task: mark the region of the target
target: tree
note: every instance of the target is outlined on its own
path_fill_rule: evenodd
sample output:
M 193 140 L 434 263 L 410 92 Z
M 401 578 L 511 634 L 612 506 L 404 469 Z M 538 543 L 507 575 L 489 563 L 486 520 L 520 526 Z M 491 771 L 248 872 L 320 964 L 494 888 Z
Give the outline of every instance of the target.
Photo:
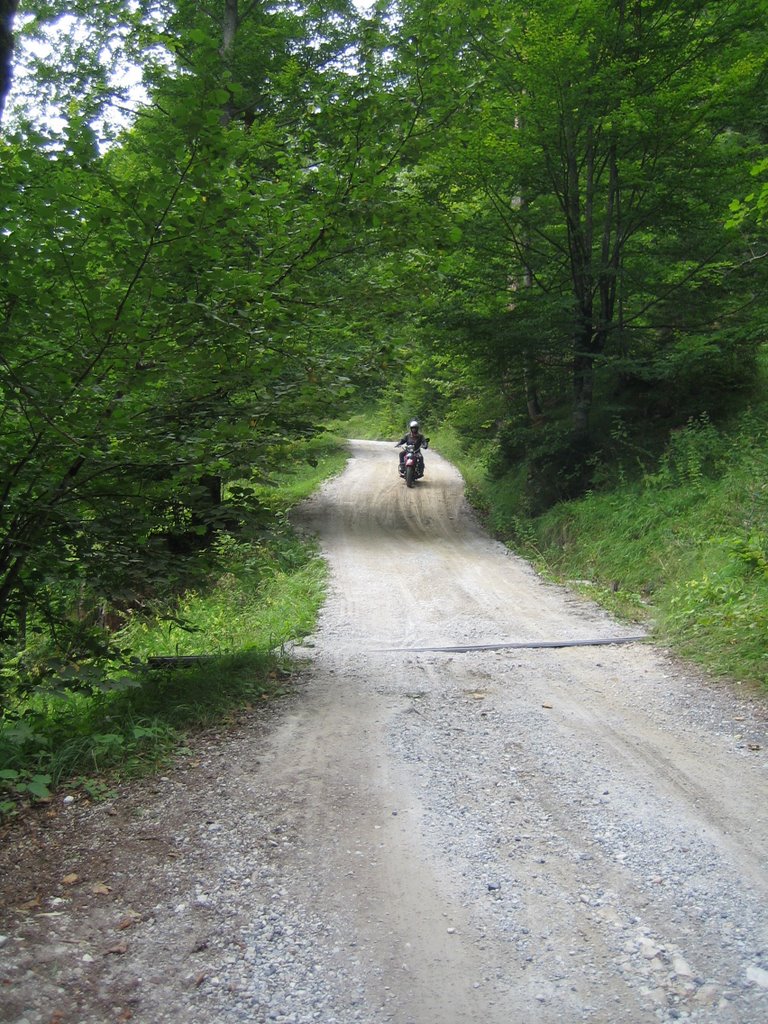
M 463 308 L 465 328 L 455 334 L 459 348 L 501 370 L 501 381 L 517 374 L 517 393 L 538 419 L 541 387 L 549 388 L 548 409 L 565 405 L 565 369 L 570 375 L 570 458 L 588 449 L 596 391 L 610 386 L 627 397 L 642 384 L 645 403 L 695 413 L 695 400 L 717 403 L 717 393 L 747 379 L 756 338 L 749 326 L 748 296 L 731 272 L 741 258 L 740 240 L 724 226 L 726 205 L 745 173 L 750 146 L 747 109 L 764 63 L 763 11 L 735 0 L 724 3 L 602 0 L 588 4 L 552 0 L 522 7 L 491 3 L 466 11 L 457 4 L 410 4 L 403 10 L 404 47 L 416 36 L 437 67 L 450 67 L 445 81 L 464 83 L 453 95 L 458 107 L 422 167 L 425 199 L 435 196 L 461 236 L 451 257 L 440 264 L 447 276 L 438 305 L 451 308 L 455 332 Z M 433 15 L 440 21 L 439 38 L 430 35 Z
M 168 533 L 197 534 L 242 514 L 243 489 L 226 506 L 210 507 L 209 482 L 267 475 L 291 439 L 313 430 L 350 389 L 350 375 L 364 380 L 376 353 L 344 326 L 344 281 L 353 277 L 353 256 L 399 140 L 397 128 L 367 122 L 363 81 L 345 72 L 349 25 L 336 5 L 299 14 L 293 5 L 248 8 L 235 22 L 236 7 L 213 4 L 179 4 L 164 24 L 127 17 L 122 26 L 154 44 L 146 70 L 153 102 L 139 113 L 134 126 L 104 152 L 98 147 L 91 103 L 72 104 L 63 135 L 27 128 L 3 142 L 2 204 L 13 214 L 0 253 L 10 271 L 2 298 L 5 336 L 0 366 L 4 405 L 0 463 L 4 489 L 0 544 L 0 618 L 10 636 L 28 605 L 61 624 L 74 592 L 112 601 L 151 596 L 178 570 L 178 559 L 161 558 Z

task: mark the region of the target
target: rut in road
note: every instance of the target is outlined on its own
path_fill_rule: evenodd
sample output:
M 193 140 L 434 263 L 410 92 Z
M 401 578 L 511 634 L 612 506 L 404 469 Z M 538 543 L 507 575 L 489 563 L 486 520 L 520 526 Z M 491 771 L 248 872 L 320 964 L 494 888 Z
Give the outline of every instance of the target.
M 399 479 L 392 445 L 354 440 L 347 469 L 302 507 L 300 525 L 318 536 L 331 570 L 329 593 L 316 634 L 297 653 L 305 662 L 295 692 L 252 725 L 197 750 L 192 766 L 159 781 L 151 799 L 113 806 L 113 820 L 84 810 L 71 836 L 67 868 L 103 881 L 115 910 L 71 892 L 21 918 L 6 964 L 6 1022 L 48 1024 L 55 1015 L 84 1024 L 126 1019 L 154 1024 L 563 1024 L 641 1024 L 685 1020 L 701 1024 L 764 1024 L 768 1017 L 768 876 L 766 872 L 768 774 L 765 700 L 738 696 L 646 644 L 497 648 L 499 644 L 572 643 L 627 637 L 628 629 L 576 595 L 540 580 L 531 568 L 483 534 L 465 502 L 460 474 L 434 452 L 427 453 L 426 477 L 411 491 Z M 114 932 L 117 908 L 134 913 L 129 931 Z M 477 648 L 463 653 L 413 648 Z

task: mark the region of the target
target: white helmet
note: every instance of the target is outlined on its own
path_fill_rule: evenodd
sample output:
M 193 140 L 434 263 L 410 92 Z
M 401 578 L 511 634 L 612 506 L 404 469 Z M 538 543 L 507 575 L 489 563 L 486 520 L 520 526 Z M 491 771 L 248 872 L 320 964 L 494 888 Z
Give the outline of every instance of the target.
M 409 428 L 412 429 L 418 429 L 419 427 L 419 423 L 418 421 L 414 419 L 409 424 Z

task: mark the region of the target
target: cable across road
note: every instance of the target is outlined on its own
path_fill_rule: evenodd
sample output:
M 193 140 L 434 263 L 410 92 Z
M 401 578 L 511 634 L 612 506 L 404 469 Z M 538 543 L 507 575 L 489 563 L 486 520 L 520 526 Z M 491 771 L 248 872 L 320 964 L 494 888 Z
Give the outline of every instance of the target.
M 475 651 L 488 651 L 514 649 L 529 649 L 560 648 L 613 645 L 640 642 L 646 640 L 647 636 L 627 636 L 619 637 L 573 640 L 551 641 L 505 642 L 482 644 L 444 645 L 438 646 L 377 648 L 375 652 L 386 653 L 467 653 Z

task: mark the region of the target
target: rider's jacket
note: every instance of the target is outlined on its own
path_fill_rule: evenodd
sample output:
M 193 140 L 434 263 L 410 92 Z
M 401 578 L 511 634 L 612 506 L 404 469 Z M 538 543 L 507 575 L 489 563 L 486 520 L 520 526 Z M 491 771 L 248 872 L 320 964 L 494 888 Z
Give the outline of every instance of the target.
M 410 442 L 418 445 L 418 447 L 426 446 L 426 437 L 419 432 L 414 438 L 410 431 L 396 444 L 399 446 Z

